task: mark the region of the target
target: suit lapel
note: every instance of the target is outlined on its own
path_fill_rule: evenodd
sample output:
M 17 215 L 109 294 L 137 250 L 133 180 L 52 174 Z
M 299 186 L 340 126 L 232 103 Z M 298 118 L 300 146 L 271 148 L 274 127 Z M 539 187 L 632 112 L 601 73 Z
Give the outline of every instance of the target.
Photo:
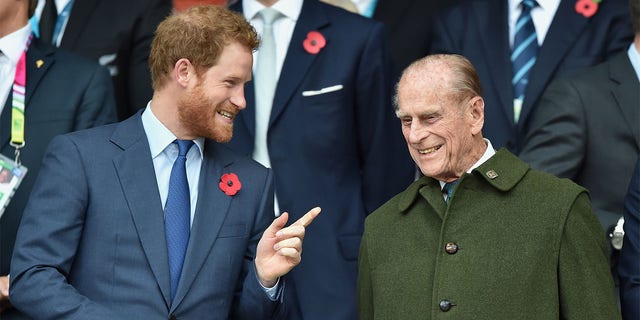
M 553 19 L 547 34 L 538 54 L 538 58 L 531 72 L 531 76 L 526 90 L 520 118 L 520 123 L 524 123 L 535 104 L 552 78 L 559 64 L 563 60 L 573 44 L 585 27 L 589 19 L 575 12 L 575 1 L 562 0 Z
M 223 147 L 209 140 L 205 141 L 204 156 L 200 178 L 197 205 L 193 223 L 191 229 L 190 237 L 180 282 L 170 312 L 174 311 L 189 291 L 212 248 L 227 215 L 232 198 L 219 189 L 218 182 L 223 173 L 227 173 L 225 170 L 233 161 Z
M 137 115 L 121 123 L 112 136 L 111 141 L 123 149 L 122 153 L 114 158 L 114 165 L 130 210 L 141 243 L 152 271 L 162 292 L 166 305 L 169 306 L 170 298 L 170 276 L 166 243 L 163 211 L 159 194 L 152 160 L 148 142 L 142 126 L 140 111 Z
M 302 44 L 309 31 L 318 30 L 330 23 L 321 6 L 314 0 L 306 0 L 303 4 L 300 15 L 295 27 L 288 50 L 280 75 L 275 94 L 271 113 L 270 126 L 275 122 L 295 93 L 300 84 L 307 74 L 308 70 L 317 56 L 322 54 L 322 50 L 316 55 L 307 53 L 303 48 Z M 331 46 L 331 38 L 327 33 L 323 33 L 327 41 L 327 46 Z
M 60 45 L 61 48 L 74 48 L 75 45 L 88 22 L 90 20 L 95 9 L 101 0 L 81 0 L 79 1 L 74 1 L 70 16 Z
M 508 14 L 507 1 L 492 1 L 476 1 L 472 2 L 473 10 L 474 11 L 480 36 L 482 40 L 483 50 L 490 74 L 489 77 L 493 82 L 504 112 L 513 123 L 513 93 L 511 81 L 512 76 L 512 72 L 510 56 L 509 35 L 507 20 Z M 496 19 L 495 16 L 504 17 L 504 19 Z
M 610 69 L 610 79 L 612 83 L 612 94 L 625 119 L 630 130 L 633 134 L 638 149 L 640 149 L 640 127 L 638 124 L 640 120 L 640 83 L 629 60 L 626 50 L 613 58 L 609 63 Z
M 55 61 L 54 56 L 54 48 L 43 44 L 36 38 L 34 37 L 26 55 L 26 79 L 25 114 L 29 107 L 30 102 L 37 87 L 44 76 Z M 10 141 L 10 135 L 12 102 L 13 94 L 11 88 L 7 100 L 0 116 L 0 145 L 4 148 Z M 27 122 L 27 116 L 25 116 Z

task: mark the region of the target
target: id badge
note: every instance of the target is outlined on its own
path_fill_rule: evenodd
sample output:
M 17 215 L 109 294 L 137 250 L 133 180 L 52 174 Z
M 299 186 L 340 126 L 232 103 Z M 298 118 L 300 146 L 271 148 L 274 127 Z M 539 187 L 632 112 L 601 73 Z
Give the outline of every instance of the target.
M 17 164 L 17 163 L 4 155 L 0 154 L 0 217 L 2 216 L 12 197 L 27 173 L 27 169 L 25 166 Z

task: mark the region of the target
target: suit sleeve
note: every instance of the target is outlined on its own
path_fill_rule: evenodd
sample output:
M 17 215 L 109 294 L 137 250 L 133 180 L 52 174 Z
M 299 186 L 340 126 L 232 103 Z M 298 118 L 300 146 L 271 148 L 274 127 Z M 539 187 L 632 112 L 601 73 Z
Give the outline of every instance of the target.
M 152 84 L 148 63 L 148 59 L 150 52 L 151 44 L 158 24 L 170 14 L 172 9 L 172 2 L 168 0 L 154 0 L 146 2 L 149 3 L 142 13 L 132 31 L 133 33 L 127 71 L 126 82 L 126 92 L 128 107 L 128 113 L 133 114 L 140 108 L 144 108 L 153 95 Z
M 265 181 L 263 191 L 261 195 L 260 203 L 255 222 L 252 232 L 252 236 L 247 246 L 242 273 L 244 276 L 238 285 L 234 299 L 233 314 L 230 318 L 237 319 L 245 319 L 249 320 L 258 319 L 263 319 L 282 318 L 286 313 L 283 301 L 283 293 L 285 285 L 283 278 L 280 280 L 279 287 L 275 300 L 271 300 L 260 284 L 256 273 L 254 261 L 256 254 L 257 245 L 263 233 L 273 220 L 273 179 L 272 172 L 270 169 Z
M 104 67 L 95 64 L 95 68 L 89 81 L 84 90 L 81 104 L 76 110 L 74 126 L 73 131 L 89 128 L 105 124 L 116 122 L 117 118 L 116 105 L 113 90 L 113 85 L 108 72 Z
M 559 287 L 560 319 L 574 320 L 585 319 L 620 319 L 620 314 L 615 296 L 615 291 L 608 260 L 608 247 L 601 230 L 601 226 L 592 210 L 587 192 L 581 192 L 577 197 L 570 208 L 565 222 L 559 250 L 558 283 Z
M 11 270 L 10 300 L 14 306 L 31 317 L 38 319 L 114 319 L 118 317 L 96 302 L 82 295 L 69 283 L 67 278 L 74 260 L 74 255 L 81 241 L 88 200 L 88 188 L 79 152 L 73 142 L 66 136 L 58 136 L 52 141 L 44 158 L 42 167 L 24 214 L 17 236 Z
M 583 157 L 586 153 L 586 117 L 583 105 L 585 99 L 578 87 L 568 80 L 556 80 L 545 92 L 536 111 L 532 116 L 530 128 L 526 136 L 526 141 L 520 156 L 523 161 L 530 163 L 532 167 L 564 178 L 575 178 L 584 160 Z
M 623 245 L 619 260 L 619 265 L 618 273 L 620 281 L 620 296 L 622 307 L 622 312 L 625 319 L 640 319 L 640 161 L 638 161 L 635 168 L 625 201 L 624 210 L 624 226 L 625 236 Z
M 385 38 L 382 24 L 377 23 L 371 31 L 367 40 L 358 69 L 357 82 L 357 122 L 362 174 L 363 198 L 367 213 L 371 213 L 389 199 L 406 188 L 414 179 L 415 167 L 410 157 L 401 133 L 400 122 L 396 119 L 392 105 L 391 94 L 393 86 L 391 57 Z

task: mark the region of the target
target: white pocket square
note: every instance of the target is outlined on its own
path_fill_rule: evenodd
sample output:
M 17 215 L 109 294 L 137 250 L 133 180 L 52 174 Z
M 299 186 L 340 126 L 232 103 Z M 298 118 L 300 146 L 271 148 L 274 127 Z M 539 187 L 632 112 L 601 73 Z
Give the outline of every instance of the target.
M 324 94 L 332 92 L 341 90 L 343 89 L 343 85 L 333 85 L 335 86 L 326 87 L 319 90 L 302 91 L 302 95 L 305 96 L 311 96 Z

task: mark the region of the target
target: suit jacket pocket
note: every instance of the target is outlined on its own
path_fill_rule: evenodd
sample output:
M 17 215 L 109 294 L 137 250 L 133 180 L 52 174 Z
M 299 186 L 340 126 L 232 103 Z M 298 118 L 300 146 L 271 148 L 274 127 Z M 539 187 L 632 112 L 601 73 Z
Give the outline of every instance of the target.
M 233 225 L 223 225 L 218 235 L 218 238 L 237 237 L 245 237 L 249 236 L 247 231 L 248 229 L 246 225 L 242 224 L 237 224 Z
M 361 235 L 345 235 L 339 237 L 339 244 L 341 252 L 343 256 L 346 260 L 357 260 L 358 256 L 361 239 Z

